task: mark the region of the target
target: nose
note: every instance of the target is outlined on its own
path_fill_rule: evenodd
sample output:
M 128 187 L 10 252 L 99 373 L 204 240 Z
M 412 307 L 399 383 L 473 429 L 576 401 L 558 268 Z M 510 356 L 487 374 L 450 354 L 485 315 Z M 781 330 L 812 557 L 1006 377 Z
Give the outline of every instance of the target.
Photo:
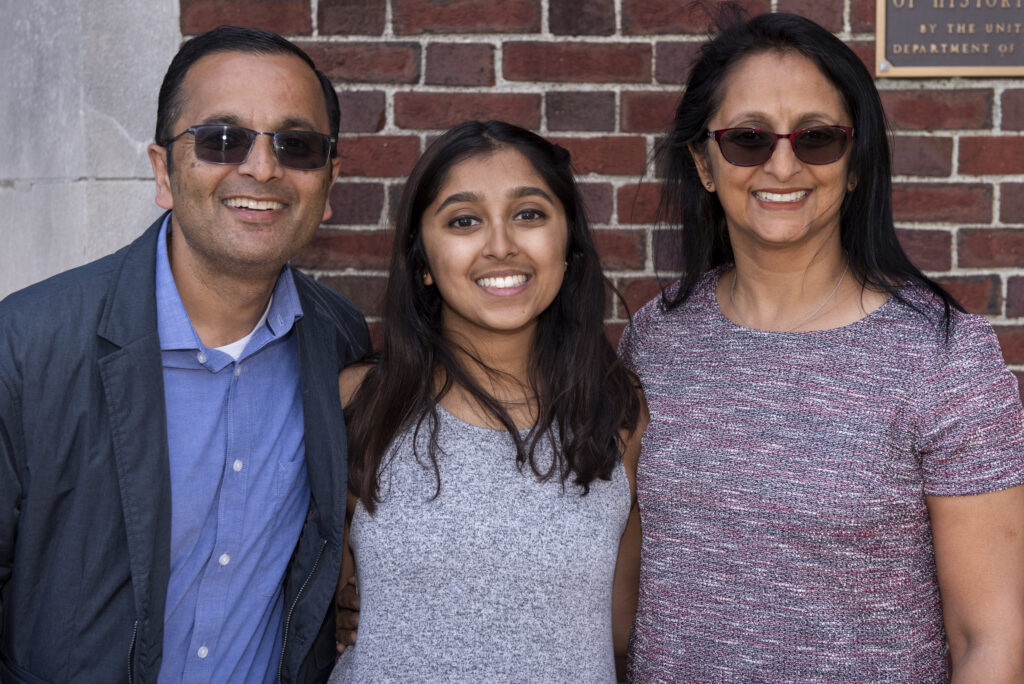
M 259 182 L 267 182 L 280 177 L 284 169 L 278 160 L 273 148 L 273 136 L 268 134 L 259 134 L 256 138 L 245 160 L 239 165 L 238 170 L 239 174 L 247 175 Z
M 776 141 L 775 148 L 770 158 L 763 165 L 764 170 L 770 174 L 781 180 L 787 180 L 798 172 L 801 168 L 802 164 L 795 154 L 790 140 L 785 138 L 781 138 Z
M 514 231 L 507 221 L 497 220 L 491 222 L 483 252 L 484 256 L 500 260 L 516 255 L 519 251 L 515 239 Z

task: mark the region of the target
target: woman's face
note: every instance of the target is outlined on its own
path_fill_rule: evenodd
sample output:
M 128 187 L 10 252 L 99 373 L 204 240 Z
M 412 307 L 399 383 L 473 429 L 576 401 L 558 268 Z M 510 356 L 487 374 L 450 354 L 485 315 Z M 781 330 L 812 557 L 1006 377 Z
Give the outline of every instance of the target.
M 801 247 L 805 246 L 814 251 L 830 240 L 839 241 L 839 211 L 844 196 L 854 180 L 847 171 L 852 144 L 848 142 L 841 158 L 831 163 L 815 165 L 803 162 L 795 155 L 790 140 L 779 139 L 770 158 L 757 166 L 736 166 L 725 159 L 717 142 L 710 138 L 704 147 L 691 148 L 706 192 L 710 181 L 723 207 L 733 249 L 740 251 Z M 788 134 L 807 127 L 835 125 L 852 127 L 853 123 L 840 94 L 813 62 L 798 53 L 767 52 L 750 56 L 738 64 L 724 82 L 724 95 L 720 106 L 707 124 L 710 131 L 744 126 Z
M 442 315 L 446 332 L 475 341 L 482 334 L 533 331 L 540 314 L 555 300 L 565 274 L 568 233 L 564 207 L 527 159 L 513 148 L 502 148 L 493 153 L 471 157 L 453 166 L 433 203 L 426 208 L 421 219 L 423 245 L 429 265 L 425 283 L 437 286 L 443 302 Z

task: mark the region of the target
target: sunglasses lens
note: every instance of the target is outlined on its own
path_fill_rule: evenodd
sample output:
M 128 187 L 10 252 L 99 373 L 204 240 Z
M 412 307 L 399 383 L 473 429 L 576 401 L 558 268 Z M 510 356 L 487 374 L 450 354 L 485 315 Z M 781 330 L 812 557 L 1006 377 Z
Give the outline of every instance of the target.
M 246 158 L 255 137 L 254 133 L 243 128 L 229 125 L 206 125 L 194 127 L 195 147 L 195 153 L 197 158 L 203 161 L 219 164 L 241 164 Z
M 742 166 L 755 166 L 764 163 L 771 155 L 775 140 L 771 134 L 752 128 L 741 128 L 727 130 L 718 137 L 719 146 L 722 154 L 729 163 Z
M 329 138 L 321 134 L 307 131 L 281 131 L 274 134 L 274 145 L 277 156 L 281 164 L 290 168 L 304 170 L 311 170 L 323 168 L 326 164 L 329 157 L 331 144 Z
M 794 152 L 801 161 L 811 164 L 827 164 L 835 161 L 843 155 L 847 141 L 847 134 L 842 128 L 831 126 L 823 126 L 805 129 L 795 134 L 793 138 L 793 144 Z

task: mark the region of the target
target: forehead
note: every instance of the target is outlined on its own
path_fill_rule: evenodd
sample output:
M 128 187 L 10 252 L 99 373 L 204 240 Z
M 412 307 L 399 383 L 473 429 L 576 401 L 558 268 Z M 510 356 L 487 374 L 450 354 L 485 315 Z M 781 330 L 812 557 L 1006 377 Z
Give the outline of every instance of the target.
M 184 78 L 181 91 L 182 111 L 179 124 L 185 126 L 214 121 L 227 121 L 260 130 L 275 130 L 282 122 L 305 121 L 324 133 L 329 127 L 323 92 L 314 71 L 297 56 L 285 54 L 257 54 L 232 51 L 215 53 L 205 56 L 192 65 Z
M 492 152 L 477 154 L 457 162 L 449 169 L 441 186 L 441 195 L 454 191 L 492 188 L 530 186 L 538 187 L 551 194 L 551 190 L 541 174 L 537 171 L 527 157 L 515 148 L 504 146 Z
M 720 123 L 737 123 L 733 119 L 746 117 L 752 114 L 764 115 L 772 119 L 771 123 L 783 125 L 799 123 L 802 118 L 811 115 L 823 115 L 834 123 L 850 123 L 842 95 L 812 60 L 798 53 L 771 51 L 752 55 L 743 59 L 732 67 L 723 82 L 720 105 L 713 118 Z

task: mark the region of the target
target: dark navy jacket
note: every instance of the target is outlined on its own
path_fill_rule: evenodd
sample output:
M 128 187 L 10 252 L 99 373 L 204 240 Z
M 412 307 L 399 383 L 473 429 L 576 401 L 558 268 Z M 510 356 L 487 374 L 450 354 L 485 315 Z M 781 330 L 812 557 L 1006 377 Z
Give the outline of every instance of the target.
M 155 682 L 160 666 L 166 588 L 169 574 L 170 490 L 163 383 L 155 304 L 155 251 L 160 219 L 134 242 L 114 254 L 11 295 L 0 304 L 0 682 Z M 304 315 L 296 324 L 303 392 L 305 449 L 311 499 L 308 515 L 286 574 L 284 590 L 284 641 L 279 680 L 305 682 L 326 680 L 335 656 L 332 599 L 341 561 L 347 485 L 346 439 L 338 393 L 337 371 L 362 357 L 370 345 L 365 321 L 349 300 L 295 271 L 295 281 Z

